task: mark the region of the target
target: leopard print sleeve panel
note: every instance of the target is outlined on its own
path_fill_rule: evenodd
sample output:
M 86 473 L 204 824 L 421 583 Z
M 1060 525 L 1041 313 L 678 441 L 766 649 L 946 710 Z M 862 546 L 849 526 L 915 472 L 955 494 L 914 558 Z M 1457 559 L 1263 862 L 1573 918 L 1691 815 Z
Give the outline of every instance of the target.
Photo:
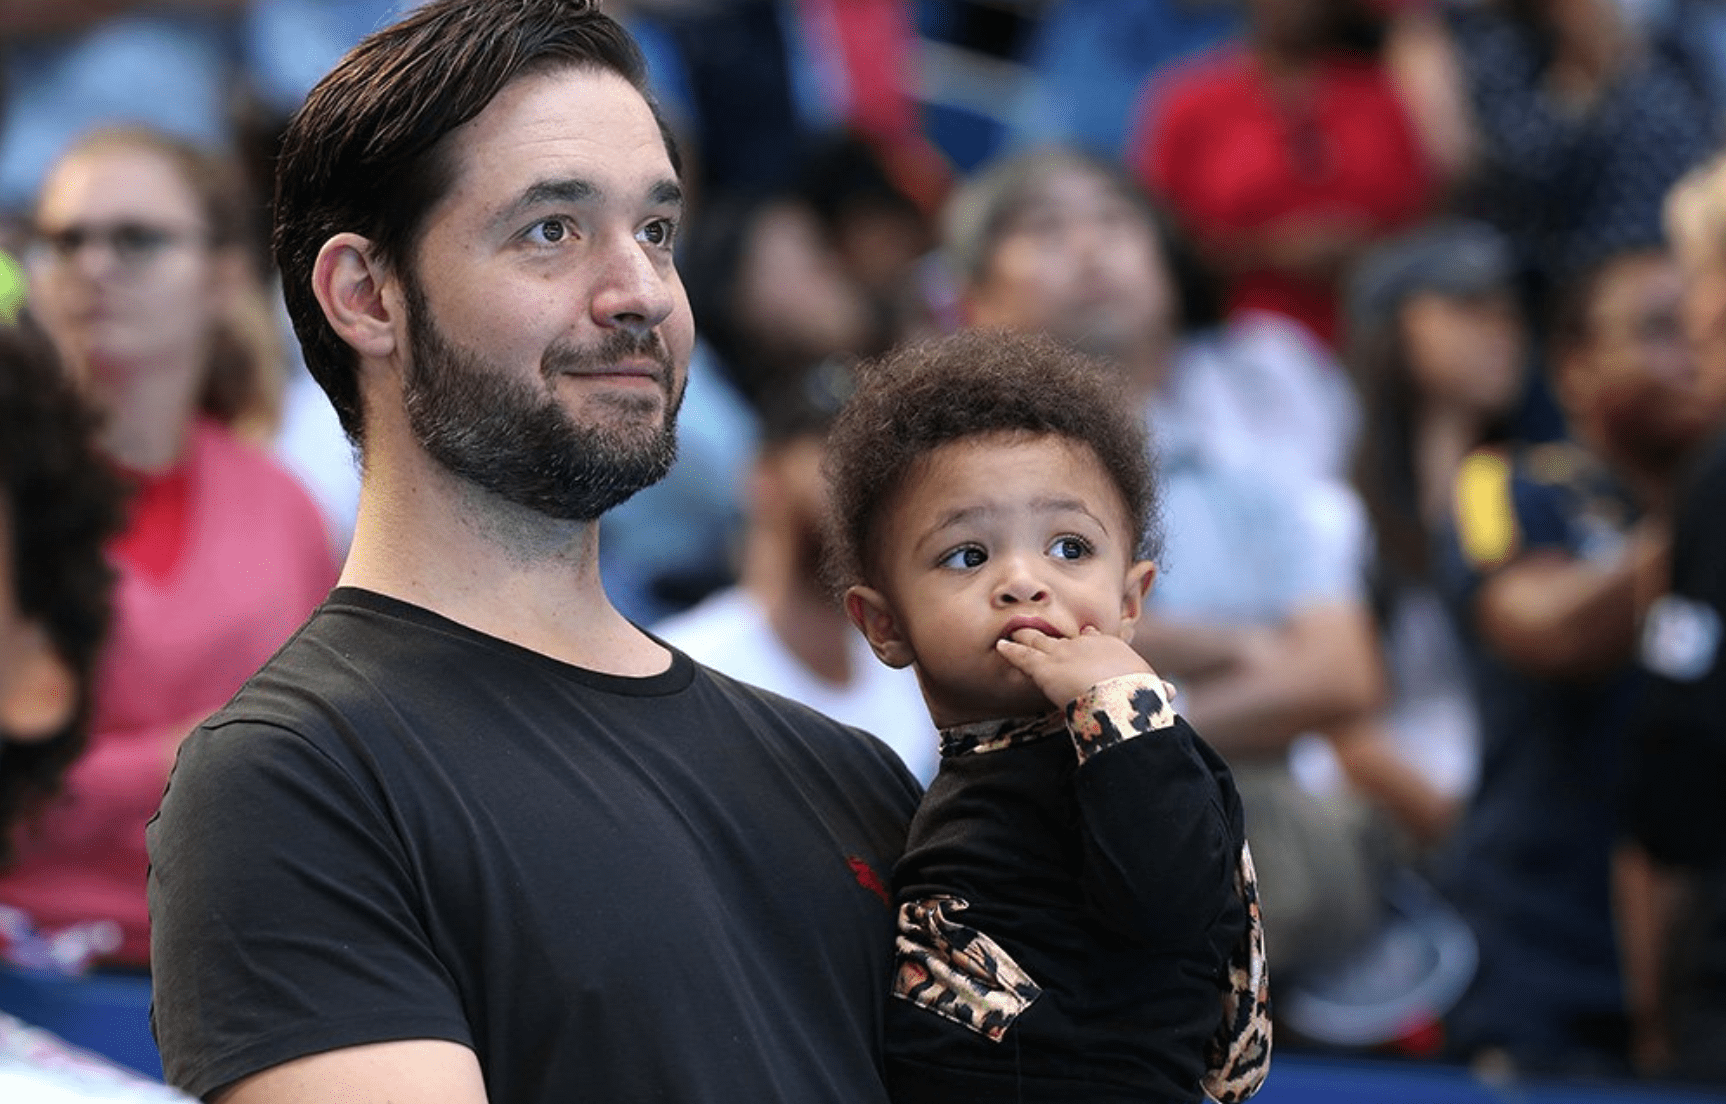
M 1202 1084 L 1207 1094 L 1219 1104 L 1237 1104 L 1250 1098 L 1261 1088 L 1269 1070 L 1272 1045 L 1272 1034 L 1268 968 L 1256 877 L 1249 847 L 1243 840 L 1237 865 L 1236 888 L 1246 907 L 1247 925 L 1230 958 L 1227 969 L 1228 989 L 1223 993 L 1221 1021 L 1206 1048 L 1207 1071 Z
M 1017 1018 L 1043 991 L 1005 950 L 983 933 L 954 918 L 969 906 L 965 900 L 950 895 L 903 903 L 898 916 L 897 965 L 892 994 L 961 1025 L 994 1042 L 999 1042 Z

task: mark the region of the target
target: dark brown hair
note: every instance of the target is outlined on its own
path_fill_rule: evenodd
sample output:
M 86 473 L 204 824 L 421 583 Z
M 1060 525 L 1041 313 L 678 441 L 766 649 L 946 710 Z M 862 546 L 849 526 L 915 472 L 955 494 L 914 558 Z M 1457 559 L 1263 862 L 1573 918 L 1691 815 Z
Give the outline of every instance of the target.
M 11 547 L 0 552 L 12 558 L 16 605 L 22 616 L 41 625 L 58 653 L 77 677 L 79 692 L 73 716 L 61 730 L 42 741 L 13 742 L 0 730 L 0 864 L 9 857 L 10 829 L 15 821 L 55 791 L 62 774 L 83 750 L 89 713 L 89 685 L 109 621 L 112 573 L 103 548 L 120 527 L 122 490 L 116 475 L 95 449 L 95 417 L 81 400 L 46 338 L 27 325 L 0 324 L 0 508 L 10 520 Z
M 1153 558 L 1159 552 L 1156 479 L 1143 420 L 1129 402 L 1118 373 L 1044 336 L 1000 331 L 972 331 L 904 346 L 860 368 L 856 390 L 840 413 L 828 437 L 825 469 L 831 493 L 830 581 L 841 587 L 867 580 L 878 550 L 871 544 L 883 516 L 919 461 L 945 444 L 992 434 L 1053 435 L 1091 450 L 1118 491 L 1133 535 L 1132 549 L 1139 558 Z
M 457 172 L 442 141 L 450 132 L 480 114 L 504 87 L 523 75 L 558 67 L 585 67 L 618 73 L 651 103 L 640 49 L 618 23 L 599 11 L 596 0 L 433 0 L 362 41 L 313 90 L 286 129 L 277 170 L 273 248 L 283 278 L 285 299 L 310 371 L 329 396 L 348 435 L 358 444 L 363 437 L 355 352 L 329 326 L 311 288 L 312 269 L 323 244 L 338 233 L 351 232 L 369 239 L 376 261 L 397 271 L 409 262 L 426 214 L 447 191 Z M 674 167 L 680 163 L 662 119 L 661 127 Z

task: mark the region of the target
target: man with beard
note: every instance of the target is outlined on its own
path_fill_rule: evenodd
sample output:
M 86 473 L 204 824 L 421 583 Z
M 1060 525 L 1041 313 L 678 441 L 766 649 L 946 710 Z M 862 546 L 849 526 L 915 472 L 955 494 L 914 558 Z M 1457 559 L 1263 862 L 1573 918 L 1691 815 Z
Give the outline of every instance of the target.
M 311 368 L 363 456 L 360 515 L 340 587 L 246 688 L 186 741 L 150 837 L 156 1030 L 169 1080 L 195 1094 L 233 1102 L 452 1101 L 885 1102 L 876 1051 L 893 938 L 883 879 L 900 850 L 918 786 L 882 743 L 701 667 L 632 626 L 607 601 L 597 567 L 597 519 L 669 466 L 694 326 L 671 256 L 683 203 L 675 157 L 648 99 L 640 54 L 624 32 L 584 0 L 434 0 L 358 45 L 311 94 L 286 134 L 278 169 L 275 245 L 290 311 Z
M 850 373 L 830 363 L 818 366 L 761 399 L 761 444 L 748 480 L 749 511 L 742 538 L 738 583 L 652 626 L 653 633 L 697 660 L 740 680 L 776 692 L 885 739 L 924 784 L 934 776 L 940 744 L 913 672 L 880 664 L 849 620 L 825 578 L 827 492 L 820 465 L 828 428 L 850 388 Z
M 1682 277 L 1666 250 L 1646 247 L 1616 252 L 1573 281 L 1559 300 L 1549 347 L 1554 384 L 1570 425 L 1570 442 L 1512 449 L 1482 448 L 1465 459 L 1457 478 L 1454 526 L 1447 549 L 1450 594 L 1467 640 L 1482 716 L 1483 755 L 1478 788 L 1445 858 L 1445 884 L 1477 933 L 1481 957 L 1475 982 L 1447 1021 L 1449 1041 L 1460 1058 L 1499 1053 L 1521 1068 L 1548 1072 L 1625 1071 L 1626 1021 L 1610 894 L 1610 859 L 1618 828 L 1623 766 L 1639 681 L 1633 658 L 1641 617 L 1664 586 L 1671 504 L 1682 463 L 1708 431 L 1709 419 L 1681 321 Z

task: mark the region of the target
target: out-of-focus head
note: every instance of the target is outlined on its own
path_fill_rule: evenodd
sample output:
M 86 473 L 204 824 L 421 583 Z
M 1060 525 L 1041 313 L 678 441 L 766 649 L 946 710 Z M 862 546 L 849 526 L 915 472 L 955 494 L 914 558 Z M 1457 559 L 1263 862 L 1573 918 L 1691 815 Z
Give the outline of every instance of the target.
M 1092 355 L 1117 360 L 1166 343 L 1177 325 L 1180 306 L 1163 236 L 1147 200 L 1125 173 L 1111 164 L 1081 152 L 1059 149 L 1027 152 L 997 162 L 954 193 L 945 212 L 943 246 L 971 325 L 1046 333 L 1065 344 Z
M 1505 414 L 1521 393 L 1526 355 L 1526 328 L 1513 290 L 1514 266 L 1506 239 L 1490 226 L 1470 220 L 1446 218 L 1381 245 L 1361 260 L 1350 280 L 1347 297 L 1349 358 L 1367 391 L 1395 385 L 1410 406 L 1446 406 L 1489 421 Z M 1389 373 L 1401 377 L 1394 381 L 1380 379 Z
M 160 132 L 130 127 L 95 131 L 76 142 L 49 170 L 35 207 L 32 243 L 27 257 L 33 309 L 73 369 L 100 398 L 116 375 L 123 376 L 162 363 L 203 363 L 210 358 L 237 283 L 249 276 L 244 242 L 251 221 L 243 179 L 229 162 Z
M 728 197 L 707 207 L 680 261 L 700 329 L 742 391 L 757 403 L 769 403 L 773 392 L 793 386 L 810 367 L 830 358 L 847 358 L 879 351 L 876 322 L 863 288 L 847 269 L 807 202 L 790 193 L 765 197 Z
M 4 860 L 11 822 L 54 789 L 61 773 L 83 748 L 89 683 L 108 621 L 111 574 L 103 547 L 121 526 L 120 485 L 109 467 L 98 457 L 93 441 L 94 417 L 59 364 L 47 339 L 25 328 L 0 324 L 0 860 Z
M 1683 325 L 1684 278 L 1677 262 L 1665 247 L 1647 246 L 1614 253 L 1579 275 L 1558 292 L 1550 343 L 1556 390 L 1573 430 L 1610 458 L 1621 458 L 1645 471 L 1670 472 L 1718 422 L 1718 411 L 1706 401 L 1695 359 Z
M 309 368 L 329 396 L 347 433 L 357 442 L 364 438 L 356 352 L 333 330 L 312 290 L 312 270 L 325 243 L 344 231 L 366 238 L 375 261 L 395 272 L 409 272 L 430 211 L 456 186 L 467 166 L 456 163 L 449 135 L 482 112 L 502 90 L 522 77 L 565 68 L 607 72 L 622 78 L 649 103 L 644 62 L 634 41 L 594 0 L 433 0 L 359 43 L 314 90 L 288 127 L 278 162 L 273 247 L 284 284 L 284 295 Z M 659 133 L 674 167 L 678 159 L 662 122 Z
M 1692 346 L 1702 378 L 1702 386 L 1711 402 L 1726 403 L 1726 155 L 1720 155 L 1688 172 L 1669 192 L 1665 204 L 1666 229 L 1685 279 L 1683 314 L 1686 334 Z

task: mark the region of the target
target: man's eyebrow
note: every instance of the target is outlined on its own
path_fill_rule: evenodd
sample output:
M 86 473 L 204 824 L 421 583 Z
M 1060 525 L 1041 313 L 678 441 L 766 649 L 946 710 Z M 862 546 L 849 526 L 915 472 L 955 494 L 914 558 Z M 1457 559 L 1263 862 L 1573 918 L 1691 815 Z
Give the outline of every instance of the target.
M 537 180 L 497 213 L 493 223 L 508 223 L 533 209 L 546 204 L 566 203 L 570 204 L 591 202 L 599 198 L 602 192 L 591 182 L 580 179 Z
M 680 183 L 675 180 L 668 179 L 657 182 L 649 191 L 648 197 L 650 204 L 658 206 L 662 205 L 682 208 L 685 204 L 685 193 Z
M 543 205 L 590 203 L 604 198 L 601 189 L 589 181 L 577 177 L 536 181 L 499 212 L 493 221 L 500 224 L 511 222 L 525 213 Z M 668 179 L 659 181 L 650 187 L 647 198 L 650 205 L 684 207 L 686 194 L 678 181 Z

